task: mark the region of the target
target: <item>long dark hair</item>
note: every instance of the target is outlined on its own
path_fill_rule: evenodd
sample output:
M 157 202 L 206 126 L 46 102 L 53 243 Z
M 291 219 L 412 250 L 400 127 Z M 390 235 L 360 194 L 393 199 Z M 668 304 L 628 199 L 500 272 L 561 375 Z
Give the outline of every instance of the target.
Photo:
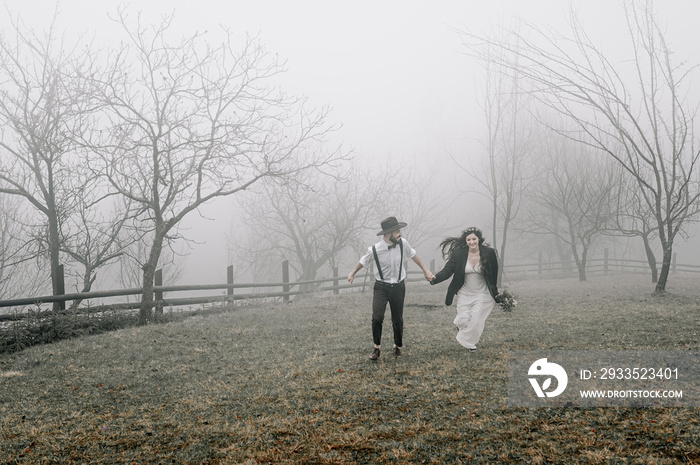
M 448 237 L 441 242 L 439 248 L 441 248 L 443 257 L 445 259 L 449 259 L 456 250 L 460 249 L 464 250 L 468 248 L 466 241 L 466 237 L 471 234 L 476 235 L 479 240 L 480 257 L 482 268 L 489 269 L 491 266 L 488 259 L 484 254 L 484 250 L 488 248 L 492 248 L 485 240 L 482 231 L 478 228 L 474 227 L 470 227 L 462 231 L 460 237 Z
M 449 259 L 456 249 L 467 249 L 466 237 L 471 234 L 476 235 L 479 240 L 479 244 L 480 250 L 482 245 L 489 246 L 485 242 L 482 231 L 478 228 L 474 227 L 470 227 L 462 231 L 461 235 L 457 237 L 448 237 L 441 242 L 439 246 L 442 250 L 442 255 L 444 259 Z

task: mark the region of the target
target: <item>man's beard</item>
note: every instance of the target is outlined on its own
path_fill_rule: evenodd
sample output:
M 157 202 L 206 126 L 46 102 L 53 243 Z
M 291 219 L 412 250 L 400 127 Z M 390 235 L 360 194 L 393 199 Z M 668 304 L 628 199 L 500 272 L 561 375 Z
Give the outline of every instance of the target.
M 400 238 L 398 238 L 391 236 L 390 239 L 391 242 L 395 244 L 399 244 L 400 240 Z

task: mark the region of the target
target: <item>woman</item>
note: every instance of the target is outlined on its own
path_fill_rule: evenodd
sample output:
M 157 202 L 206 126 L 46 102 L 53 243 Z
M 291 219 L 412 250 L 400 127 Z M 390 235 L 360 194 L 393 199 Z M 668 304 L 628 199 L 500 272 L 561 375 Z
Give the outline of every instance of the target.
M 474 226 L 462 231 L 461 237 L 449 237 L 442 241 L 441 245 L 443 257 L 448 259 L 443 269 L 436 274 L 430 284 L 437 284 L 453 276 L 452 280 L 448 287 L 445 303 L 449 307 L 457 295 L 457 315 L 454 322 L 459 331 L 456 338 L 459 343 L 471 351 L 477 351 L 476 346 L 483 331 L 485 322 L 495 305 L 498 294 L 497 282 L 498 270 L 498 259 L 496 250 L 485 244 L 482 231 Z

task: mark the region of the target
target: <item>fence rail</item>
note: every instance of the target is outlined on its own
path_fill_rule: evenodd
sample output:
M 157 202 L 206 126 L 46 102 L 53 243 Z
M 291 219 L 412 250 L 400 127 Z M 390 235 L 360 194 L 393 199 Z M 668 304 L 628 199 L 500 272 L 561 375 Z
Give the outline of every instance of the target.
M 162 272 L 157 271 L 153 291 L 155 308 L 176 307 L 208 303 L 225 302 L 232 303 L 236 301 L 269 298 L 281 298 L 288 301 L 291 296 L 315 292 L 330 291 L 337 295 L 342 289 L 364 289 L 367 285 L 370 269 L 364 278 L 358 277 L 354 284 L 340 284 L 341 279 L 338 275 L 338 270 L 334 268 L 334 277 L 304 281 L 289 281 L 288 261 L 283 264 L 283 281 L 270 283 L 233 283 L 232 266 L 227 267 L 227 284 L 172 285 L 168 286 L 162 285 Z M 0 308 L 15 307 L 33 307 L 49 303 L 61 303 L 61 309 L 65 309 L 65 302 L 137 295 L 143 294 L 142 287 L 125 289 L 71 293 L 6 300 L 0 301 Z M 140 302 L 104 304 L 83 309 L 88 312 L 99 312 L 106 308 L 113 309 L 134 309 L 142 306 Z M 187 297 L 166 297 L 164 293 L 206 291 L 225 290 L 227 294 Z M 0 314 L 0 322 L 4 321 L 21 319 L 27 316 L 27 311 L 15 311 L 10 313 Z M 236 289 L 264 289 L 266 288 L 281 288 L 283 291 L 235 293 Z M 408 271 L 408 282 L 423 281 L 422 272 Z M 409 277 L 417 274 L 421 275 L 419 279 Z M 332 286 L 322 286 L 330 282 Z M 302 288 L 309 285 L 309 289 Z
M 360 276 L 353 284 L 341 284 L 337 268 L 333 270 L 333 277 L 316 280 L 302 281 L 289 281 L 289 264 L 285 261 L 282 265 L 282 281 L 270 283 L 233 283 L 233 266 L 227 267 L 227 284 L 180 285 L 164 286 L 162 282 L 162 271 L 157 272 L 153 290 L 154 296 L 154 306 L 161 309 L 167 306 L 176 307 L 208 303 L 227 302 L 232 303 L 236 301 L 267 298 L 281 298 L 288 301 L 291 296 L 313 292 L 325 292 L 330 291 L 336 294 L 345 289 L 365 289 L 373 272 L 368 269 L 363 280 Z M 37 306 L 48 303 L 60 303 L 60 308 L 65 309 L 65 302 L 136 295 L 142 294 L 142 288 L 131 288 L 116 290 L 94 291 L 82 293 L 71 293 L 0 301 L 0 308 Z M 506 277 L 519 275 L 532 276 L 550 276 L 554 274 L 578 273 L 574 262 L 543 262 L 541 254 L 538 263 L 506 264 L 504 271 Z M 650 271 L 648 263 L 644 261 L 610 258 L 606 257 L 588 260 L 586 272 L 607 273 L 615 271 L 640 270 Z M 140 307 L 140 302 L 127 302 L 91 306 L 82 310 L 90 312 L 98 312 L 105 308 L 116 309 L 134 309 Z M 165 293 L 207 291 L 225 290 L 227 294 L 203 296 L 177 297 L 165 296 Z M 672 272 L 700 273 L 700 266 L 695 265 L 677 264 L 674 253 Z M 0 314 L 0 321 L 20 319 L 27 315 L 26 310 Z M 280 287 L 282 291 L 235 293 L 236 289 L 264 289 Z M 423 281 L 422 272 L 408 270 L 408 282 Z M 430 262 L 430 269 L 435 271 L 435 259 Z M 420 275 L 417 279 L 410 277 Z M 333 283 L 329 286 L 323 285 Z
M 544 262 L 540 253 L 538 263 L 514 264 L 507 264 L 504 268 L 504 273 L 534 273 L 538 275 L 543 275 L 555 273 L 579 273 L 575 261 Z M 586 273 L 607 272 L 618 270 L 642 270 L 650 272 L 650 267 L 648 262 L 643 260 L 636 260 L 612 258 L 606 256 L 602 258 L 588 259 L 586 265 Z M 676 260 L 676 255 L 674 252 L 671 267 L 671 272 L 679 272 L 700 273 L 700 265 L 677 264 Z

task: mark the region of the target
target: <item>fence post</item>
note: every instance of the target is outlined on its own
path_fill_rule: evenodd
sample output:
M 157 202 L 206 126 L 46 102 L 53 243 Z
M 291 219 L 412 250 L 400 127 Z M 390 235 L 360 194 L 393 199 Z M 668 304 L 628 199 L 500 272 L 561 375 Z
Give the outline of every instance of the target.
M 163 315 L 163 291 L 157 291 L 153 294 L 155 294 L 155 301 L 156 306 L 155 313 L 157 315 Z M 163 286 L 163 280 L 162 269 L 158 269 L 155 271 L 154 284 L 156 286 Z
M 282 280 L 284 284 L 283 287 L 283 292 L 287 294 L 290 290 L 289 281 L 289 263 L 286 259 L 282 264 Z M 284 295 L 284 301 L 289 301 L 290 299 L 289 295 Z
M 542 253 L 543 252 L 539 251 L 538 256 L 538 275 L 542 275 L 542 274 L 543 268 L 542 270 L 543 264 L 542 257 Z
M 64 295 L 65 293 L 64 265 L 59 265 L 57 269 L 56 284 L 56 295 Z M 53 302 L 53 311 L 65 310 L 65 301 L 58 302 Z
M 609 269 L 608 265 L 609 263 L 609 252 L 608 248 L 605 248 L 604 251 L 604 274 L 607 275 L 608 275 Z
M 435 271 L 435 259 L 432 259 L 430 262 L 430 269 L 431 273 L 434 273 Z
M 231 304 L 235 303 L 232 297 L 234 293 L 234 290 L 232 286 L 234 282 L 233 265 L 229 265 L 227 268 L 227 284 L 231 286 L 227 288 L 227 294 L 230 298 L 228 300 L 230 304 Z
M 336 287 L 340 285 L 339 284 L 338 276 L 339 272 L 338 267 L 333 267 L 333 278 L 334 276 L 333 286 L 336 288 L 333 290 L 333 294 L 338 295 L 340 290 Z

